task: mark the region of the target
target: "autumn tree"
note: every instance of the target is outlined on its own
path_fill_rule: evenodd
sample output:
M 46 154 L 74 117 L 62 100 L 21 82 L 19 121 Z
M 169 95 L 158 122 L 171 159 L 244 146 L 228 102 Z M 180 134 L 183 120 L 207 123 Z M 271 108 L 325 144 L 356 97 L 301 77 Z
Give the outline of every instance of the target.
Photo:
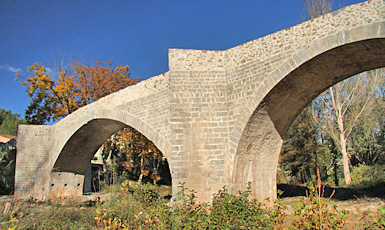
M 107 62 L 96 60 L 92 66 L 85 66 L 78 61 L 62 66 L 54 66 L 52 73 L 54 74 L 49 75 L 45 66 L 38 62 L 27 68 L 29 72 L 33 74 L 20 84 L 28 87 L 27 91 L 28 95 L 32 100 L 26 111 L 25 117 L 28 122 L 32 124 L 43 124 L 51 120 L 56 121 L 68 115 L 83 106 L 92 103 L 100 98 L 138 82 L 140 78 L 132 79 L 130 75 L 130 71 L 128 66 L 121 66 L 119 65 L 115 68 L 112 67 L 113 62 L 112 58 Z M 22 76 L 21 72 L 16 74 L 18 77 Z
M 130 179 L 138 180 L 139 184 L 145 181 L 150 181 L 155 184 L 162 179 L 162 169 L 165 163 L 162 153 L 159 151 L 155 145 L 136 130 L 130 127 L 128 127 L 123 130 L 119 131 L 114 138 L 118 148 L 114 149 L 120 149 L 121 156 L 125 159 L 122 163 L 122 166 L 129 175 Z
M 104 181 L 107 184 L 111 184 L 119 182 L 118 178 L 133 180 L 143 183 L 151 182 L 151 183 L 156 184 L 161 181 L 164 184 L 171 184 L 171 179 L 169 175 L 168 165 L 167 161 L 162 154 L 153 143 L 136 130 L 130 127 L 126 127 L 110 137 L 102 147 L 103 163 L 112 162 L 109 166 L 107 165 L 110 169 L 108 174 L 105 174 Z
M 22 85 L 26 86 L 28 95 L 32 99 L 26 111 L 25 116 L 26 120 L 31 124 L 43 124 L 52 120 L 56 121 L 70 114 L 79 108 L 95 101 L 102 97 L 134 84 L 141 80 L 138 78 L 132 79 L 130 73 L 129 66 L 123 66 L 119 65 L 115 68 L 112 67 L 113 61 L 112 57 L 107 63 L 96 59 L 91 67 L 84 65 L 79 61 L 67 61 L 63 56 L 60 61 L 55 63 L 54 68 L 48 68 L 40 63 L 35 63 L 27 69 L 30 75 L 26 80 L 21 82 Z M 23 73 L 16 73 L 17 78 L 24 78 Z M 107 171 L 107 164 L 105 168 Z

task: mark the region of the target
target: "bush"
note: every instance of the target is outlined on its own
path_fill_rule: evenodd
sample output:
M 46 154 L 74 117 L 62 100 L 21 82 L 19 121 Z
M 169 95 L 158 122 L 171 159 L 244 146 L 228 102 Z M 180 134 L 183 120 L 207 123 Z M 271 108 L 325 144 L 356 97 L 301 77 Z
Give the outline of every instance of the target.
M 209 219 L 210 225 L 216 226 L 216 228 L 221 229 L 226 228 L 226 226 L 231 229 L 251 229 L 260 228 L 273 229 L 283 219 L 283 213 L 281 212 L 281 208 L 275 209 L 271 209 L 254 199 L 250 199 L 251 191 L 251 185 L 249 182 L 248 188 L 244 191 L 240 191 L 238 195 L 230 195 L 225 187 L 216 194 L 214 194 L 212 205 L 210 207 L 210 215 Z M 276 203 L 274 207 L 278 207 L 279 203 Z
M 351 186 L 356 187 L 363 187 L 363 186 L 367 187 L 376 186 L 374 185 L 385 183 L 385 165 L 375 165 L 373 166 L 361 165 L 353 168 L 351 173 L 352 179 L 352 181 Z
M 376 216 L 373 220 L 374 225 L 380 229 L 385 229 L 385 205 L 383 205 L 378 208 L 378 213 L 377 211 Z
M 316 187 L 312 184 L 308 185 L 309 193 L 304 199 L 303 197 L 299 198 L 300 204 L 298 205 L 292 205 L 295 212 L 293 217 L 291 229 L 341 229 L 347 220 L 348 211 L 342 210 L 337 210 L 337 206 L 331 199 L 334 194 L 334 191 L 328 199 L 323 198 L 324 196 L 324 187 L 322 187 L 320 178 Z M 319 179 L 319 170 L 317 170 L 318 177 Z
M 122 183 L 122 193 L 109 204 L 105 204 L 98 209 L 96 218 L 99 228 L 110 229 L 118 229 L 122 228 L 133 229 L 251 229 L 259 228 L 272 229 L 278 227 L 283 218 L 282 207 L 278 204 L 270 208 L 254 199 L 250 199 L 251 191 L 251 183 L 246 191 L 243 191 L 236 195 L 229 194 L 225 187 L 213 196 L 212 204 L 206 203 L 197 203 L 196 191 L 191 191 L 185 188 L 183 184 L 180 187 L 180 191 L 174 205 L 170 208 L 167 200 L 161 198 L 151 185 L 132 187 L 128 186 L 128 183 Z
M 205 203 L 196 203 L 196 196 L 194 191 L 189 191 L 181 184 L 181 189 L 178 195 L 179 203 L 173 208 L 171 217 L 172 229 L 257 229 L 273 229 L 278 228 L 284 216 L 282 210 L 283 209 L 278 202 L 270 208 L 254 199 L 250 199 L 251 193 L 251 183 L 245 191 L 240 191 L 238 195 L 229 194 L 228 190 L 225 187 L 217 193 L 213 195 L 213 199 L 211 204 Z

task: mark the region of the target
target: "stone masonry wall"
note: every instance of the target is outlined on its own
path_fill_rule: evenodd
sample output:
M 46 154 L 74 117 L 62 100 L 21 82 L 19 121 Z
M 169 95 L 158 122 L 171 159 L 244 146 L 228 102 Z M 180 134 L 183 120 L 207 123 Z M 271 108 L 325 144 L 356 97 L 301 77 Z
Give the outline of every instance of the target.
M 50 173 L 51 169 L 50 167 L 51 157 L 50 153 L 51 145 L 51 138 L 50 126 L 34 126 L 20 125 L 18 129 L 17 154 L 16 159 L 15 188 L 15 197 L 26 197 L 32 196 L 38 199 L 45 199 L 48 193 L 48 186 L 50 178 Z
M 206 191 L 198 198 L 202 200 L 207 200 L 212 193 L 217 191 L 225 182 L 223 178 L 228 143 L 227 110 L 225 88 L 225 77 L 224 72 L 218 71 L 175 71 L 170 74 L 171 98 L 171 121 L 170 119 L 171 131 L 170 142 L 172 146 L 171 166 L 172 170 L 173 188 L 173 194 L 176 194 L 180 182 L 185 182 L 187 188 L 192 188 L 198 191 Z
M 168 103 L 170 95 L 169 90 L 165 90 L 155 94 L 147 96 L 125 104 L 119 106 L 115 109 L 126 111 L 137 117 L 139 116 L 142 121 L 147 123 L 148 125 L 152 127 L 161 135 L 167 138 L 170 134 L 169 124 L 170 112 L 169 103 Z

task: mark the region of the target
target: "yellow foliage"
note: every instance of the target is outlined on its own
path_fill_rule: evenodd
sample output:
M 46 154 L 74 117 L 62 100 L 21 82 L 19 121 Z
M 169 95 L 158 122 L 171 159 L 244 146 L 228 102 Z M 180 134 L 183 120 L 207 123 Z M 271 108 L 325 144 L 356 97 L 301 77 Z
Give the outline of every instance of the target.
M 20 84 L 28 87 L 27 92 L 29 97 L 33 100 L 28 109 L 33 113 L 38 114 L 37 110 L 41 109 L 49 115 L 48 122 L 51 117 L 54 121 L 60 119 L 68 115 L 76 110 L 80 107 L 96 101 L 100 98 L 124 88 L 137 83 L 140 79 L 131 79 L 129 67 L 118 65 L 114 70 L 112 67 L 112 57 L 107 63 L 102 61 L 96 60 L 94 66 L 85 66 L 78 62 L 72 63 L 68 72 L 63 70 L 56 73 L 58 75 L 57 80 L 52 79 L 48 74 L 45 66 L 37 62 L 28 68 L 28 72 L 33 74 Z M 22 76 L 22 73 L 16 73 L 16 78 Z

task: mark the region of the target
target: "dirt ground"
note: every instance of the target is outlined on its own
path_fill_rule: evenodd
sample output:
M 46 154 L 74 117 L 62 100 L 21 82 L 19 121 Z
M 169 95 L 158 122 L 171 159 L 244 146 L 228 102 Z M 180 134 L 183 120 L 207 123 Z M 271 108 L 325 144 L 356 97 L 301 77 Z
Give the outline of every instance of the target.
M 369 219 L 373 218 L 381 205 L 385 205 L 385 192 L 382 192 L 385 188 L 381 186 L 374 188 L 355 189 L 347 188 L 339 188 L 325 187 L 324 197 L 328 198 L 333 194 L 330 200 L 334 202 L 338 207 L 339 210 L 344 210 L 349 211 L 348 220 L 345 225 L 345 229 L 373 229 L 369 221 Z M 297 185 L 279 184 L 278 189 L 284 192 L 281 197 L 282 201 L 281 203 L 287 207 L 286 213 L 288 217 L 286 221 L 290 219 L 293 212 L 291 205 L 298 203 L 298 196 L 306 196 L 306 186 Z

